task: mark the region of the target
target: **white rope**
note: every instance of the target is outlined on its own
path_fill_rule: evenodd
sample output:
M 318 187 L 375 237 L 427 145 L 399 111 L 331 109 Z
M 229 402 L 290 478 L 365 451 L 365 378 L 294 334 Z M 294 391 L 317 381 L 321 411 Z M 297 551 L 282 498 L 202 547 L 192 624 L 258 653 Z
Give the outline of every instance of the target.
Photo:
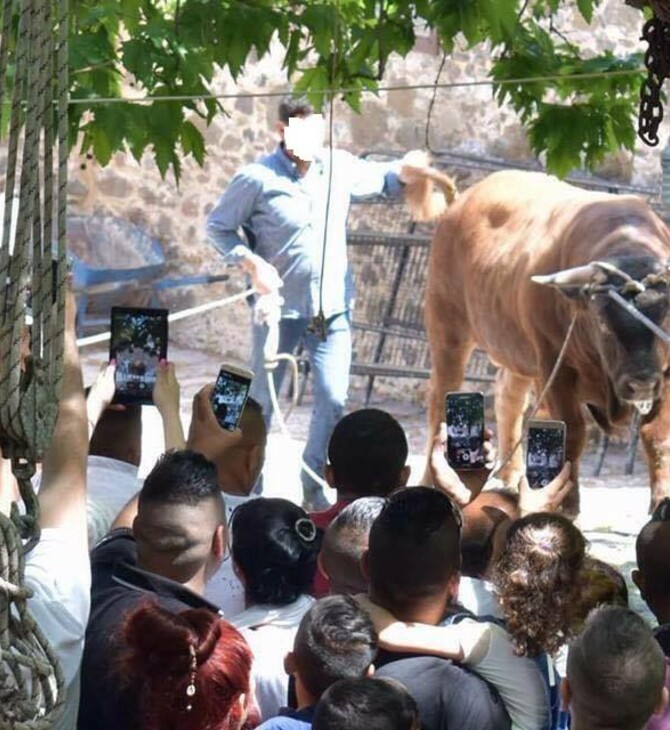
M 224 298 L 216 300 L 173 313 L 168 316 L 168 322 L 174 322 L 218 308 L 233 304 L 238 301 L 243 300 L 257 293 L 255 289 L 248 289 L 243 292 Z M 111 334 L 110 330 L 102 333 L 81 338 L 77 340 L 78 347 L 81 348 L 105 342 L 110 340 Z

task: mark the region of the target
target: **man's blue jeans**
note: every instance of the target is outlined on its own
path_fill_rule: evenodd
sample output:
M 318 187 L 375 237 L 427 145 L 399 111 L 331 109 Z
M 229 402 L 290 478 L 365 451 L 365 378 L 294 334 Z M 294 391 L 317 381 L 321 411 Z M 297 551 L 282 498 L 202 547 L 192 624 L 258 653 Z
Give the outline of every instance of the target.
M 317 335 L 307 330 L 311 320 L 303 319 L 280 319 L 279 342 L 279 353 L 293 353 L 302 338 L 310 362 L 314 402 L 307 441 L 303 456 L 305 463 L 319 475 L 323 475 L 323 468 L 326 462 L 328 442 L 335 425 L 342 416 L 348 392 L 352 345 L 349 313 L 343 313 L 329 318 L 326 323 L 327 338 L 323 340 Z M 268 329 L 266 325 L 253 324 L 252 360 L 253 378 L 250 394 L 262 406 L 268 428 L 272 417 L 272 408 L 267 379 L 264 369 L 264 347 Z M 303 469 L 301 476 L 305 503 L 316 509 L 327 508 L 328 504 L 320 487 Z M 275 387 L 279 390 L 286 371 L 285 361 L 274 372 Z

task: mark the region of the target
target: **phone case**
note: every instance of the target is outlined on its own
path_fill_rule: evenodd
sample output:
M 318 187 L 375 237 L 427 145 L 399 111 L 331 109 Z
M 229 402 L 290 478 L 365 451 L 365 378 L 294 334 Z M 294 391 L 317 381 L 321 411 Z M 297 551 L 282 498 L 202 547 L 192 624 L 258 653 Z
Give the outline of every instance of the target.
M 218 422 L 221 427 L 227 430 L 233 430 L 238 427 L 248 396 L 253 374 L 250 370 L 231 365 L 224 364 L 221 368 L 211 398 L 212 407 Z
M 115 380 L 116 384 L 115 403 L 136 404 L 144 405 L 153 403 L 153 388 L 156 381 L 158 362 L 167 358 L 168 336 L 168 310 L 164 309 L 112 307 L 110 327 L 110 358 L 116 361 Z
M 547 421 L 531 421 L 528 425 L 528 432 L 526 446 L 526 473 L 529 485 L 533 489 L 539 489 L 548 485 L 560 472 L 565 462 L 565 424 L 561 421 Z
M 447 428 L 447 444 L 446 457 L 449 464 L 455 469 L 476 469 L 483 468 L 485 464 L 485 457 L 483 449 L 484 437 L 484 401 L 482 393 L 474 392 L 455 392 L 446 394 L 445 405 Z

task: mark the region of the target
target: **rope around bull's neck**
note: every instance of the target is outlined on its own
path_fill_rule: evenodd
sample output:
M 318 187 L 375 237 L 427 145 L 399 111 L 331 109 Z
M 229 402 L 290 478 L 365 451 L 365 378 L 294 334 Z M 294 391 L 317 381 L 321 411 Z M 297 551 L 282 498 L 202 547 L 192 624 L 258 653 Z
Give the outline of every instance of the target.
M 521 435 L 505 458 L 492 474 L 490 478 L 498 478 L 503 469 L 507 466 L 523 443 L 527 435 L 527 425 L 537 414 L 558 373 L 566 354 L 568 345 L 572 336 L 576 323 L 579 311 L 575 309 L 569 326 L 562 345 L 553 368 L 546 383 L 530 413 L 525 419 Z
M 13 70 L 13 84 L 0 263 L 0 443 L 4 456 L 10 459 L 26 512 L 22 516 L 14 504 L 11 519 L 0 513 L 0 727 L 33 730 L 50 728 L 64 700 L 64 678 L 56 657 L 26 606 L 31 593 L 24 585 L 24 555 L 39 539 L 38 503 L 31 484 L 36 462 L 41 460 L 53 434 L 62 372 L 66 266 L 66 198 L 68 143 L 68 0 L 21 0 Z M 13 0 L 3 0 L 2 36 L 0 40 L 0 102 L 10 82 L 7 78 L 13 9 Z M 24 358 L 28 299 L 32 299 L 32 328 L 29 357 Z M 57 221 L 57 286 L 53 292 L 52 277 L 54 217 Z M 57 172 L 54 168 L 54 136 L 58 144 Z M 23 127 L 22 108 L 28 109 Z M 54 107 L 57 116 L 54 130 Z

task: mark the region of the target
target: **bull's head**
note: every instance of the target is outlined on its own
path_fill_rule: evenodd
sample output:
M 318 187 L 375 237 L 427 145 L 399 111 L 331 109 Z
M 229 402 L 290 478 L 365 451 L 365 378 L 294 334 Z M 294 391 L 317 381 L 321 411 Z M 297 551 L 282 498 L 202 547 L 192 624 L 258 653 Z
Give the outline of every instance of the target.
M 614 288 L 643 314 L 660 327 L 664 327 L 669 311 L 669 289 L 666 265 L 653 256 L 639 256 L 624 256 L 593 262 L 581 267 L 560 271 L 550 275 L 532 277 L 534 282 L 555 287 L 572 299 L 577 297 L 584 300 L 589 329 L 599 352 L 605 372 L 609 375 L 615 395 L 621 400 L 633 404 L 643 413 L 648 413 L 661 393 L 664 371 L 668 364 L 668 349 L 646 326 L 608 296 L 607 288 Z

